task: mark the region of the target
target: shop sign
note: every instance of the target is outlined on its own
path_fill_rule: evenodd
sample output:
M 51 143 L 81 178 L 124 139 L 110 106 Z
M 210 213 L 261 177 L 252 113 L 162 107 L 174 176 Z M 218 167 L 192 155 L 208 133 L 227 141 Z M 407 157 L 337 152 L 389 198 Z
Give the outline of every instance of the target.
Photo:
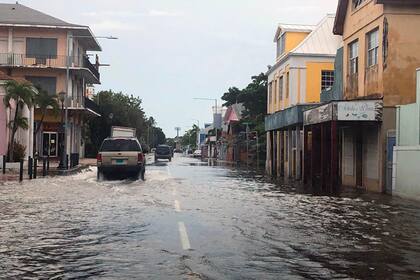
M 345 121 L 382 121 L 382 111 L 383 105 L 382 101 L 374 100 L 370 100 L 368 101 L 356 101 L 338 102 L 337 107 L 337 119 Z
M 330 121 L 333 119 L 333 103 L 330 103 L 325 105 L 309 110 L 304 113 L 304 124 L 307 125 L 315 124 Z

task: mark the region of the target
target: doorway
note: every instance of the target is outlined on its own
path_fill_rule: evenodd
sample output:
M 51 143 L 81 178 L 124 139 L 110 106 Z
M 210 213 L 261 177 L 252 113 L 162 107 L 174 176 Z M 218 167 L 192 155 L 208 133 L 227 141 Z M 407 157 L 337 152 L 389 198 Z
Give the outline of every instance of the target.
M 43 156 L 56 157 L 58 156 L 58 134 L 55 132 L 43 132 Z

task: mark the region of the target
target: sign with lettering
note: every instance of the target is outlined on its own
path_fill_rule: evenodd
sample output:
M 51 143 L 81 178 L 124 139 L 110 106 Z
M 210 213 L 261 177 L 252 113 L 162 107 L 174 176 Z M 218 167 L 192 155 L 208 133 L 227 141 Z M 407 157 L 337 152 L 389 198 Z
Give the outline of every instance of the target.
M 382 121 L 382 110 L 383 106 L 382 101 L 374 100 L 370 100 L 368 101 L 354 101 L 338 102 L 337 107 L 337 119 L 345 121 Z

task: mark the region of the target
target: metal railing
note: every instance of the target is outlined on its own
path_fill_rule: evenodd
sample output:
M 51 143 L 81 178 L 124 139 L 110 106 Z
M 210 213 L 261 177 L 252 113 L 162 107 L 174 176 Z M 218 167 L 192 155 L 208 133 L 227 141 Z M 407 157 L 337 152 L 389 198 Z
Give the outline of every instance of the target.
M 92 110 L 92 111 L 98 113 L 98 115 L 100 111 L 99 110 L 99 106 L 93 101 L 86 97 L 84 99 L 85 108 Z
M 67 65 L 67 55 L 37 55 L 29 54 L 7 53 L 0 53 L 0 66 L 31 67 L 50 67 L 65 68 Z M 98 69 L 95 65 L 93 65 L 85 55 L 81 56 L 71 56 L 70 59 L 71 62 L 70 67 L 75 67 L 86 68 L 90 70 L 95 77 L 99 80 L 100 76 Z

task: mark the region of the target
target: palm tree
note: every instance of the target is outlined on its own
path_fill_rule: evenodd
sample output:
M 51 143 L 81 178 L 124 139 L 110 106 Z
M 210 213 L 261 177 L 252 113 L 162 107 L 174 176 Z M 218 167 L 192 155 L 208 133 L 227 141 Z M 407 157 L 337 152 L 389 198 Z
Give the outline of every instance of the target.
M 36 141 L 37 135 L 39 131 L 42 126 L 45 116 L 47 115 L 48 109 L 52 109 L 53 115 L 57 115 L 59 111 L 59 104 L 56 95 L 52 95 L 47 92 L 47 91 L 42 89 L 41 87 L 37 87 L 37 92 L 34 97 L 34 105 L 38 107 L 41 112 L 41 118 L 38 125 L 35 129 L 34 136 L 34 150 L 35 152 L 37 148 Z
M 35 87 L 33 87 L 31 83 L 27 82 L 18 82 L 14 80 L 10 80 L 5 83 L 6 94 L 4 98 L 4 103 L 7 108 L 12 108 L 12 100 L 15 104 L 14 118 L 9 122 L 8 126 L 12 129 L 11 137 L 9 145 L 9 160 L 13 160 L 13 155 L 15 139 L 15 135 L 18 129 L 19 128 L 28 129 L 28 119 L 22 116 L 22 111 L 25 105 L 29 108 L 32 106 L 34 97 L 37 91 Z

